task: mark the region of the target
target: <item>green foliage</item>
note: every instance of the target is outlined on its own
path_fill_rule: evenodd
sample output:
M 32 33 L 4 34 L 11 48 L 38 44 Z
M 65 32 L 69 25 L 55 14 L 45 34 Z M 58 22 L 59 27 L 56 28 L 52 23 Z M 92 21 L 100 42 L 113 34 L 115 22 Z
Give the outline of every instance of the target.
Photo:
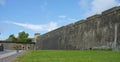
M 31 42 L 33 40 L 29 38 L 28 39 L 29 34 L 23 31 L 21 32 L 19 32 L 18 38 L 18 42 Z
M 6 39 L 10 41 L 21 42 L 31 42 L 33 40 L 30 38 L 28 38 L 29 34 L 24 31 L 18 33 L 18 37 L 16 38 L 13 34 L 8 37 L 10 38 Z
M 28 38 L 29 34 L 24 32 L 24 31 L 20 32 L 19 31 L 18 38 L 18 42 L 26 42 L 26 38 Z
M 33 40 L 30 38 L 25 38 L 25 40 L 24 38 L 25 42 L 31 42 Z
M 86 50 L 83 51 L 79 50 L 31 50 L 33 51 L 28 51 L 23 55 L 19 57 L 14 61 L 12 62 L 120 62 L 120 51 L 94 51 L 90 50 L 92 51 Z
M 19 38 L 21 39 L 28 38 L 29 34 L 27 33 L 24 32 L 26 31 L 21 31 L 23 32 L 19 32 L 18 37 Z
M 8 38 L 7 40 L 12 41 L 17 41 L 17 38 L 13 35 L 15 34 L 11 34 Z

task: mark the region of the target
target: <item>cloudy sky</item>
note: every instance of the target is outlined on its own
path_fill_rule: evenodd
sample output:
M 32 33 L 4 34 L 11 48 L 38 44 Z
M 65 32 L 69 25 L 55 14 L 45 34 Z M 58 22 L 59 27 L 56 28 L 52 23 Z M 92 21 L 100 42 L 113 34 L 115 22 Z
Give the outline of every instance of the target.
M 29 36 L 32 37 L 34 36 L 34 33 L 39 33 L 43 34 L 50 31 L 62 26 L 66 25 L 70 23 L 73 23 L 79 20 L 84 19 L 92 15 L 101 13 L 102 11 L 106 10 L 115 6 L 119 6 L 120 4 L 120 0 L 0 0 L 0 30 L 1 36 L 0 34 L 0 39 L 4 40 L 5 39 L 11 34 L 14 34 L 16 37 L 18 34 L 18 32 L 23 31 L 27 32 L 31 35 Z

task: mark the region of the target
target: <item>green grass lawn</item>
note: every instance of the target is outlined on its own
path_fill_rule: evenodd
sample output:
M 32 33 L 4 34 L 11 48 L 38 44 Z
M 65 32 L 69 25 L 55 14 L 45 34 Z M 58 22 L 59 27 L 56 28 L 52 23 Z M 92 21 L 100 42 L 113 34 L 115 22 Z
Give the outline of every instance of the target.
M 84 50 L 86 51 L 76 50 L 30 50 L 32 51 L 28 51 L 24 54 L 19 57 L 15 60 L 12 62 L 120 62 L 120 51 L 92 51 Z

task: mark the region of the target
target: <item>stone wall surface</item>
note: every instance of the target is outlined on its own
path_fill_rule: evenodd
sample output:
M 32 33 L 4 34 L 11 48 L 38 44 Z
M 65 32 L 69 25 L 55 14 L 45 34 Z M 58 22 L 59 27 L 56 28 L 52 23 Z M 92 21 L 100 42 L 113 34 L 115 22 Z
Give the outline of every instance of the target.
M 101 13 L 103 14 L 99 14 L 89 17 L 85 20 L 81 20 L 75 23 L 70 24 L 66 26 L 61 27 L 55 30 L 49 32 L 40 36 L 37 38 L 36 47 L 38 49 L 54 49 L 56 50 L 63 49 L 61 50 L 66 49 L 64 50 L 69 49 L 67 50 L 72 49 L 72 50 L 74 49 L 78 50 L 93 49 L 120 49 L 120 6 L 116 7 L 110 9 L 103 12 Z

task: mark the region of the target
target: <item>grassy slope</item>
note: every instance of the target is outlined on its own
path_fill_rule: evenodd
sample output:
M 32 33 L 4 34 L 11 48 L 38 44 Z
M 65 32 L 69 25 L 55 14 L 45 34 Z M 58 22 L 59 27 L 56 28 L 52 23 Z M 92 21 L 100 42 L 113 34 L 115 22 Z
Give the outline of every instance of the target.
M 35 51 L 29 51 L 25 53 L 25 54 L 21 56 L 17 59 L 13 62 L 120 62 L 120 52 L 114 51 L 87 51 L 73 50 L 37 50 Z

